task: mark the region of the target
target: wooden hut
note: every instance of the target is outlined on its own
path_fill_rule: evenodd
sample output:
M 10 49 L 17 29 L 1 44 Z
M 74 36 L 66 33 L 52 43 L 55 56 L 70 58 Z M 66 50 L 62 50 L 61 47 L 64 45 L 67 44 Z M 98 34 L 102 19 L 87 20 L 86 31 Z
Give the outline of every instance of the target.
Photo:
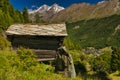
M 24 47 L 32 49 L 37 55 L 37 59 L 40 61 L 50 60 L 54 60 L 56 56 L 56 50 L 62 45 L 63 39 L 66 35 L 67 36 L 66 28 L 65 24 L 56 24 L 42 25 L 38 25 L 22 24 L 16 24 L 12 25 L 8 28 L 6 32 L 8 40 L 11 42 L 12 46 L 14 49 L 19 47 L 20 46 L 24 46 Z
M 58 72 L 61 71 L 65 73 L 66 77 L 75 77 L 75 71 L 73 61 L 71 56 L 65 49 L 65 47 L 61 47 L 63 42 L 64 37 L 67 36 L 66 28 L 65 24 L 56 24 L 42 25 L 38 25 L 22 24 L 15 24 L 13 25 L 12 25 L 8 28 L 6 32 L 8 40 L 11 42 L 13 48 L 15 49 L 19 47 L 19 46 L 23 46 L 32 50 L 36 53 L 38 61 L 55 60 L 56 62 L 55 70 Z

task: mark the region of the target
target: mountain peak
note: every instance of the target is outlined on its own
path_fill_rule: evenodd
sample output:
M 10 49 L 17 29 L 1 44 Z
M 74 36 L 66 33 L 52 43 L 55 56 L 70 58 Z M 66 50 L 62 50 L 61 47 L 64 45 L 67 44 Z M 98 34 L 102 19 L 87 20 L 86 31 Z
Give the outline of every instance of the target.
M 45 4 L 41 6 L 45 7 L 47 6 L 49 6 Z
M 48 12 L 53 11 L 51 12 L 57 13 L 65 8 L 63 7 L 62 7 L 55 3 L 56 4 L 54 4 L 50 6 L 49 6 L 45 4 L 41 6 L 37 9 L 32 11 L 29 11 L 30 14 L 33 13 L 31 14 L 36 13 L 41 13 Z
M 36 20 L 35 19 L 35 14 L 38 13 L 40 18 L 45 19 L 51 18 L 52 16 L 56 14 L 62 10 L 66 9 L 65 8 L 60 6 L 59 5 L 55 3 L 56 4 L 54 4 L 50 6 L 49 6 L 45 4 L 39 7 L 38 9 L 34 10 L 29 9 L 28 13 L 29 11 L 29 16 L 32 21 Z
M 58 13 L 60 11 L 64 9 L 64 7 L 62 7 L 55 3 L 54 5 L 53 3 L 52 7 L 51 5 L 49 10 L 55 12 L 53 13 Z
M 35 11 L 35 12 L 42 13 L 48 10 L 49 6 L 45 4 L 41 6 L 36 10 Z
M 59 5 L 55 3 L 51 6 L 59 6 Z

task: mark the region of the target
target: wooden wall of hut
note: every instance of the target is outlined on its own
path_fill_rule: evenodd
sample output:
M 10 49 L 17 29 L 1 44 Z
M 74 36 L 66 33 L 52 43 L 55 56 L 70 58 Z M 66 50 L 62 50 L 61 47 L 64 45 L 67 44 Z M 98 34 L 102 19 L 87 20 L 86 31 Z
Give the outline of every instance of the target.
M 7 36 L 9 41 L 10 41 L 13 47 L 13 48 L 17 48 L 17 47 L 21 46 L 32 49 L 36 49 L 47 50 L 57 50 L 61 45 L 63 41 L 63 37 L 48 36 L 26 36 L 22 35 L 24 36 L 19 35 L 21 36 L 16 35 L 18 36 L 14 35 L 10 36 L 11 35 Z

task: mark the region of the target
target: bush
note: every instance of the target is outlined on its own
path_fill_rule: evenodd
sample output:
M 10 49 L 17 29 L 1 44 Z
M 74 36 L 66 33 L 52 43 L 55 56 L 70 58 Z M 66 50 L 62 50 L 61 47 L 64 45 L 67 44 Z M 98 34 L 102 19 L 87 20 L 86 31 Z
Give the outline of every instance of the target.
M 79 75 L 84 75 L 88 72 L 87 71 L 85 64 L 78 61 L 75 63 L 75 68 L 77 75 L 81 74 Z
M 94 71 L 101 72 L 110 73 L 111 71 L 110 62 L 111 58 L 111 54 L 107 53 L 105 54 L 101 54 L 101 55 L 94 58 L 90 60 L 91 67 L 93 70 Z
M 108 74 L 104 73 L 106 72 L 100 71 L 96 73 L 96 76 L 101 80 L 111 80 L 108 76 Z
M 72 50 L 81 50 L 82 49 L 80 45 L 76 44 L 75 44 L 71 41 L 69 37 L 65 37 L 67 38 L 64 38 L 64 42 L 63 43 L 67 49 Z
M 2 50 L 7 48 L 11 46 L 9 45 L 11 45 L 9 41 L 7 41 L 4 37 L 0 36 L 0 49 Z
M 17 53 L 19 54 L 16 54 L 16 52 L 7 50 L 1 50 L 0 53 L 0 80 L 57 80 L 55 79 L 60 80 L 70 80 L 65 78 L 64 78 L 60 75 L 58 75 L 53 73 L 54 69 L 52 66 L 48 65 L 46 65 L 42 63 L 39 64 L 35 59 L 34 54 L 28 49 L 26 49 L 22 47 L 20 48 L 19 48 Z
M 24 70 L 29 70 L 32 66 L 36 66 L 38 62 L 37 61 L 36 62 L 35 55 L 31 50 L 23 48 L 24 47 L 20 47 L 17 52 L 18 56 L 20 60 L 20 64 L 21 66 L 20 67 Z

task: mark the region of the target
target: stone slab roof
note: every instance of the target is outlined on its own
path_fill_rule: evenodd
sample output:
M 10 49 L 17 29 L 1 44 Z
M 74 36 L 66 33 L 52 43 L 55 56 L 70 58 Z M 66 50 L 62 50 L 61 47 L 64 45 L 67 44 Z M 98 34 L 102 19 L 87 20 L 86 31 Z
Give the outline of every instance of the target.
M 43 36 L 67 36 L 66 28 L 65 24 L 56 24 L 42 25 L 37 25 L 23 24 L 15 24 L 13 25 L 12 25 L 7 29 L 6 34 L 9 35 L 28 35 Z

